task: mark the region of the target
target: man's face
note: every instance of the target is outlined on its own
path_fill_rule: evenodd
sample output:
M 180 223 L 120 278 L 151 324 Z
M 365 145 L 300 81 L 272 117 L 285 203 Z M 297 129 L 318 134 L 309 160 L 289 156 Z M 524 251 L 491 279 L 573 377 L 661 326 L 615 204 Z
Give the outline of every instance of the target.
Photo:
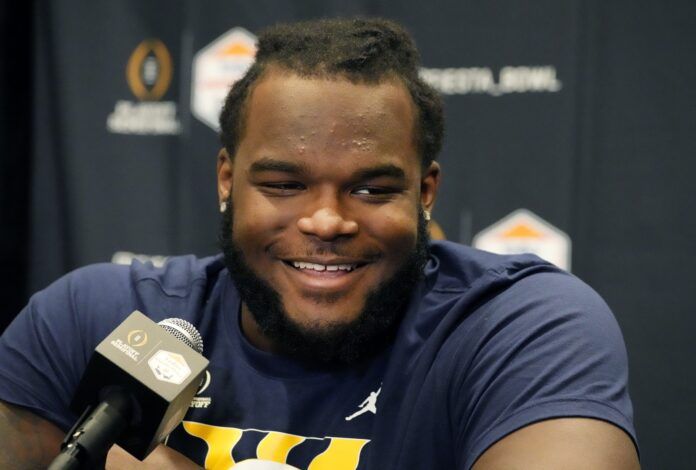
M 415 108 L 405 86 L 396 80 L 370 85 L 352 83 L 342 79 L 305 78 L 277 71 L 266 74 L 255 87 L 247 103 L 245 129 L 236 155 L 230 160 L 222 152 L 218 166 L 220 200 L 232 200 L 234 211 L 231 220 L 231 242 L 252 275 L 277 293 L 285 319 L 309 336 L 339 330 L 359 321 L 369 296 L 395 277 L 413 257 L 417 245 L 419 212 L 432 206 L 438 180 L 437 164 L 423 172 L 414 139 Z M 246 327 L 245 332 L 254 343 L 254 329 Z M 257 317 L 264 312 L 251 312 Z

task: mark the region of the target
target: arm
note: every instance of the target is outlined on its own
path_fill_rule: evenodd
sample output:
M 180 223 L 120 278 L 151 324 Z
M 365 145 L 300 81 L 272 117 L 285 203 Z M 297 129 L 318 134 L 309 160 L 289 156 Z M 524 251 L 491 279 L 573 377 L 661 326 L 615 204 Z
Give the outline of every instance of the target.
M 178 452 L 170 448 L 160 444 L 144 461 L 139 461 L 118 446 L 116 445 L 111 448 L 108 455 L 105 470 L 131 470 L 135 469 L 146 470 L 168 469 L 187 470 L 200 470 L 202 468 Z
M 552 470 L 556 469 L 579 470 L 638 470 L 640 467 L 635 447 L 627 434 L 618 427 L 600 420 L 579 418 L 563 418 L 539 422 L 525 427 L 505 437 L 486 450 L 473 466 L 473 470 L 483 470 L 506 469 L 510 470 L 525 469 Z
M 53 424 L 41 418 L 24 408 L 16 406 L 0 401 L 0 450 L 0 468 L 9 470 L 22 469 L 46 468 L 58 452 L 64 436 L 63 432 Z

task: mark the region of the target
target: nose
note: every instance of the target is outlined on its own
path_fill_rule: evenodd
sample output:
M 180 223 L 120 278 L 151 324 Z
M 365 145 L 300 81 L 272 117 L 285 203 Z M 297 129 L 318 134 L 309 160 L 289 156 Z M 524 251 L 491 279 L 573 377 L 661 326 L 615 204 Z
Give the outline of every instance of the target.
M 356 221 L 346 219 L 339 211 L 332 207 L 325 206 L 318 209 L 308 216 L 299 218 L 296 225 L 303 234 L 315 236 L 323 241 L 330 241 L 340 237 L 351 236 L 357 233 L 358 229 L 358 225 Z

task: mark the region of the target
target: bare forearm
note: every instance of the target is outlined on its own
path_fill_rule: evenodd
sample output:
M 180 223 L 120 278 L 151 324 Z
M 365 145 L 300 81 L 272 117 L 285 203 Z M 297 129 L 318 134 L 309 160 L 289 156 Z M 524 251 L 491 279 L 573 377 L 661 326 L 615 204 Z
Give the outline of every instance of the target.
M 136 469 L 147 470 L 152 470 L 166 468 L 175 468 L 178 470 L 201 470 L 201 467 L 197 465 L 181 454 L 163 445 L 158 446 L 143 462 L 136 459 L 115 444 L 110 451 L 107 457 L 106 466 L 106 470 L 132 470 Z
M 521 428 L 491 446 L 474 465 L 473 470 L 508 469 L 583 469 L 640 470 L 636 448 L 627 434 L 618 427 L 603 421 L 585 418 L 560 418 L 543 421 Z
M 64 434 L 53 424 L 20 407 L 14 406 L 0 401 L 0 453 L 0 468 L 11 470 L 39 469 L 46 468 L 58 452 Z

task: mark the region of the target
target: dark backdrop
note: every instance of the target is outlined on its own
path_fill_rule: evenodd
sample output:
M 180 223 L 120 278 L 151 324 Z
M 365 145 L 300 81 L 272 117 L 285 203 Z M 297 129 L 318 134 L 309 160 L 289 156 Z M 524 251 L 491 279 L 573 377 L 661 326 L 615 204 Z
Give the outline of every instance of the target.
M 450 239 L 469 244 L 473 235 L 518 208 L 527 208 L 568 233 L 573 241 L 572 271 L 597 289 L 611 305 L 624 331 L 631 364 L 631 388 L 644 468 L 695 468 L 692 423 L 696 421 L 696 350 L 691 339 L 696 323 L 690 312 L 696 300 L 691 263 L 696 259 L 696 222 L 691 210 L 696 202 L 693 179 L 696 168 L 696 60 L 696 3 L 685 1 L 668 2 L 579 0 L 476 0 L 430 3 L 405 0 L 351 2 L 258 0 L 254 1 L 94 1 L 80 4 L 66 0 L 15 2 L 0 2 L 0 187 L 2 301 L 0 328 L 8 323 L 32 293 L 71 269 L 87 263 L 107 261 L 118 251 L 151 255 L 214 254 L 217 222 L 214 168 L 218 144 L 215 132 L 191 113 L 192 64 L 195 54 L 234 26 L 253 32 L 275 21 L 362 13 L 382 15 L 403 22 L 418 41 L 428 75 L 446 95 L 447 137 L 441 160 L 445 179 L 435 215 Z M 163 96 L 140 99 L 126 79 L 127 62 L 141 41 L 155 38 L 165 45 L 172 60 L 172 79 Z M 118 102 L 175 107 L 175 115 L 167 117 L 178 129 L 170 133 L 115 132 L 106 125 Z M 514 87 L 501 78 L 507 67 L 530 67 L 547 71 L 547 79 Z

